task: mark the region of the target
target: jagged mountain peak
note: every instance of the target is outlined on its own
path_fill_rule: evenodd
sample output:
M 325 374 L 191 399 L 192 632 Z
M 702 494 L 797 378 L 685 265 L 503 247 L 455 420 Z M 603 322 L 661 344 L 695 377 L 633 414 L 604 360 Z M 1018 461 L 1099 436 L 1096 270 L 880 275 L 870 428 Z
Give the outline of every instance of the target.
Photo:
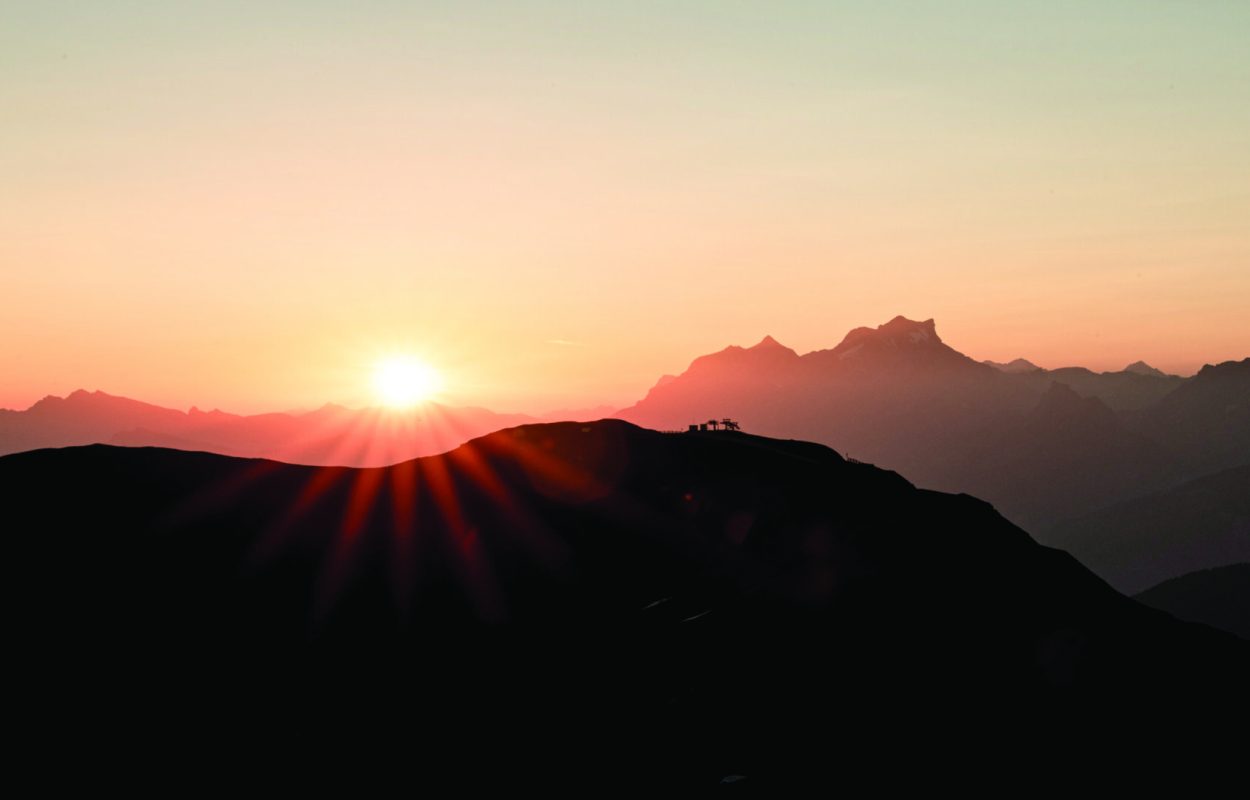
M 888 322 L 878 327 L 878 331 L 887 332 L 922 333 L 937 338 L 935 320 L 931 318 L 923 321 L 917 321 L 911 320 L 902 315 L 898 315 Z
M 856 328 L 847 333 L 841 343 L 832 351 L 845 358 L 865 346 L 894 349 L 911 348 L 935 348 L 943 345 L 942 340 L 937 333 L 934 319 L 915 321 L 902 316 L 897 316 L 890 321 L 875 328 L 865 327 Z
M 879 340 L 887 340 L 903 343 L 919 344 L 924 343 L 941 344 L 941 339 L 937 333 L 934 319 L 915 321 L 900 315 L 887 322 L 874 328 L 864 327 L 855 328 L 848 333 L 839 347 L 854 342 L 858 342 L 870 337 Z
M 767 335 L 756 344 L 746 349 L 751 351 L 773 349 L 778 349 L 788 350 L 790 349 L 781 344 L 770 335 Z
M 1155 377 L 1167 377 L 1165 373 L 1141 360 L 1139 360 L 1123 368 L 1123 372 L 1133 373 Z
M 45 410 L 70 404 L 81 405 L 89 403 L 93 400 L 108 399 L 113 397 L 98 390 L 94 392 L 79 388 L 71 392 L 64 397 L 50 394 L 45 396 L 30 406 L 28 410 Z
M 826 368 L 839 368 L 843 365 L 857 369 L 890 365 L 898 367 L 929 369 L 941 367 L 955 367 L 992 375 L 993 368 L 975 361 L 945 344 L 937 333 L 934 319 L 915 321 L 902 316 L 898 316 L 877 328 L 862 327 L 851 330 L 837 347 L 809 354 L 813 363 L 821 363 Z

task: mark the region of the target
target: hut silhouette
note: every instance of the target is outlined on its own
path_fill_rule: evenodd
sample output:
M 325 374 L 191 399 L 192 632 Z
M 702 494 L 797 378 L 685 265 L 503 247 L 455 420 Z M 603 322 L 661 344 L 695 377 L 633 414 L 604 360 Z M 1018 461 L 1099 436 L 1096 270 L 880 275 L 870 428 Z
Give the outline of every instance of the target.
M 737 431 L 741 430 L 740 424 L 736 421 L 730 418 L 724 418 L 720 420 L 714 419 L 710 419 L 706 422 L 688 424 L 688 432 L 713 431 L 723 430 L 728 431 Z

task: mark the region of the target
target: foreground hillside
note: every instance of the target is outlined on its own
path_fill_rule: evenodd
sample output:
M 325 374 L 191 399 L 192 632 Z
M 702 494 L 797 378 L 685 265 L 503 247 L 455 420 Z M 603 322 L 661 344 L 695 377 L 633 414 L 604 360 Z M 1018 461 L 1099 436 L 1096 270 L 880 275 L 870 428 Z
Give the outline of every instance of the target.
M 1121 596 L 1063 552 L 1041 547 L 980 500 L 917 489 L 896 474 L 849 462 L 823 446 L 730 433 L 664 435 L 615 421 L 522 426 L 478 438 L 450 453 L 379 469 L 313 468 L 173 451 L 95 446 L 0 457 L 0 495 L 10 524 L 10 651 L 22 654 L 30 727 L 52 736 L 68 720 L 105 755 L 115 748 L 196 760 L 241 737 L 262 739 L 273 753 L 332 745 L 395 748 L 422 775 L 519 757 L 524 775 L 572 779 L 585 769 L 593 782 L 708 785 L 741 774 L 759 784 L 834 782 L 829 760 L 836 754 L 840 778 L 890 758 L 951 755 L 973 743 L 1019 759 L 1039 740 L 1079 748 L 1084 717 L 1129 730 L 1138 715 L 1189 714 L 1235 715 L 1248 661 L 1245 643 L 1203 627 L 1183 624 Z M 958 742 L 941 733 L 953 718 L 972 727 Z M 121 718 L 140 738 L 113 739 Z

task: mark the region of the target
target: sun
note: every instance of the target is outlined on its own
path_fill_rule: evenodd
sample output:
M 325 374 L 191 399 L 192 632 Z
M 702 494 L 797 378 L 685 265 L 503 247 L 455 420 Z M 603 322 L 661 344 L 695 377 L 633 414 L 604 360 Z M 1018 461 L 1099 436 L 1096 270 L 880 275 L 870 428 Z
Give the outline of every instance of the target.
M 379 401 L 384 405 L 393 409 L 406 409 L 431 399 L 442 387 L 442 380 L 437 371 L 422 361 L 406 356 L 396 356 L 383 359 L 376 364 L 373 377 L 373 387 Z

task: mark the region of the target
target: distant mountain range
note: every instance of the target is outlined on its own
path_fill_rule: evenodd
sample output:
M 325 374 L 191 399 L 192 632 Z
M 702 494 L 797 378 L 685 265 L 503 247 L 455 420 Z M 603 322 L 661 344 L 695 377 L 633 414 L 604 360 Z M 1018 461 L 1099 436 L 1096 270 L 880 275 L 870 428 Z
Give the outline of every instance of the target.
M 1167 374 L 1141 361 L 1134 362 L 1118 372 L 1108 372 L 1096 373 L 1083 367 L 1070 367 L 1051 370 L 1044 369 L 1023 358 L 1019 358 L 1007 363 L 1001 363 L 987 360 L 982 363 L 1009 374 L 1028 374 L 1036 378 L 1049 378 L 1071 385 L 1083 394 L 1099 397 L 1118 409 L 1133 408 L 1156 401 L 1179 385 L 1184 379 L 1179 376 Z M 1155 381 L 1144 381 L 1135 376 L 1160 379 Z
M 918 322 L 898 317 L 881 326 L 851 330 L 838 346 L 801 355 L 768 337 L 751 348 L 733 347 L 695 359 L 683 374 L 662 378 L 641 401 L 618 412 L 619 417 L 648 427 L 670 429 L 711 418 L 733 417 L 749 432 L 823 442 L 854 457 L 897 470 L 922 486 L 982 496 L 1027 529 L 1044 529 L 1103 507 L 1250 461 L 1250 359 L 1205 367 L 1191 379 L 1166 375 L 1140 362 L 1120 372 L 1096 373 L 1082 368 L 1042 369 L 1022 359 L 1003 366 L 976 362 L 941 341 L 933 320 Z
M 1099 373 L 1076 367 L 1048 370 L 1021 359 L 1005 364 L 978 363 L 942 341 L 932 319 L 919 322 L 898 317 L 881 326 L 851 330 L 837 346 L 800 355 L 768 336 L 750 348 L 733 346 L 695 359 L 681 375 L 664 375 L 642 400 L 615 415 L 645 427 L 671 431 L 713 418 L 734 417 L 749 433 L 822 442 L 854 458 L 898 471 L 925 488 L 970 494 L 984 499 L 1044 541 L 1071 550 L 1116 587 L 1132 592 L 1185 571 L 1228 563 L 1227 547 L 1241 553 L 1249 537 L 1236 526 L 1213 550 L 1184 535 L 1186 524 L 1208 529 L 1198 518 L 1162 510 L 1147 516 L 1160 528 L 1154 540 L 1122 533 L 1112 510 L 1095 525 L 1084 520 L 1093 514 L 1250 463 L 1250 358 L 1207 366 L 1190 378 L 1167 375 L 1139 361 L 1118 372 Z M 0 453 L 95 443 L 168 447 L 315 465 L 378 466 L 446 451 L 493 430 L 536 421 L 530 416 L 431 404 L 405 414 L 328 406 L 306 413 L 241 416 L 218 411 L 175 411 L 97 392 L 78 391 L 65 398 L 47 397 L 24 411 L 0 411 Z M 608 408 L 558 412 L 563 417 L 598 418 L 610 413 Z M 1168 538 L 1188 548 L 1186 557 L 1171 560 Z
M 1036 764 L 1037 752 L 1099 753 L 1127 744 L 1147 718 L 1151 743 L 1169 748 L 1203 731 L 1222 736 L 1244 718 L 1250 645 L 1203 626 L 1185 624 L 1121 596 L 1066 554 L 1039 545 L 981 500 L 918 489 L 897 474 L 847 460 L 825 446 L 729 432 L 665 434 L 609 421 L 520 426 L 490 434 L 444 454 L 370 470 L 304 467 L 200 453 L 98 446 L 29 452 L 0 458 L 0 499 L 9 536 L 5 638 L 14 693 L 6 718 L 29 739 L 48 742 L 69 724 L 103 761 L 143 754 L 146 764 L 188 760 L 220 770 L 222 745 L 254 740 L 265 765 L 280 757 L 304 758 L 319 741 L 363 747 L 380 761 L 419 756 L 422 781 L 445 775 L 463 785 L 489 773 L 515 783 L 524 772 L 498 771 L 499 759 L 524 754 L 522 768 L 592 787 L 631 785 L 696 790 L 742 779 L 761 789 L 833 787 L 907 763 L 964 763 L 970 753 L 995 764 Z M 912 339 L 976 381 L 997 379 L 940 347 Z M 767 344 L 727 360 L 792 365 L 780 347 Z M 898 355 L 872 335 L 840 353 Z M 698 369 L 729 370 L 719 358 Z
M 408 412 L 351 409 L 331 404 L 306 413 L 273 413 L 245 416 L 215 410 L 182 412 L 108 394 L 78 390 L 64 398 L 48 396 L 23 411 L 0 410 L 0 454 L 43 448 L 105 443 L 129 446 L 156 446 L 317 465 L 382 466 L 420 456 L 445 452 L 472 438 L 503 428 L 546 419 L 600 418 L 611 413 L 611 408 L 560 411 L 553 417 L 498 413 L 480 408 L 447 406 L 431 402 Z

